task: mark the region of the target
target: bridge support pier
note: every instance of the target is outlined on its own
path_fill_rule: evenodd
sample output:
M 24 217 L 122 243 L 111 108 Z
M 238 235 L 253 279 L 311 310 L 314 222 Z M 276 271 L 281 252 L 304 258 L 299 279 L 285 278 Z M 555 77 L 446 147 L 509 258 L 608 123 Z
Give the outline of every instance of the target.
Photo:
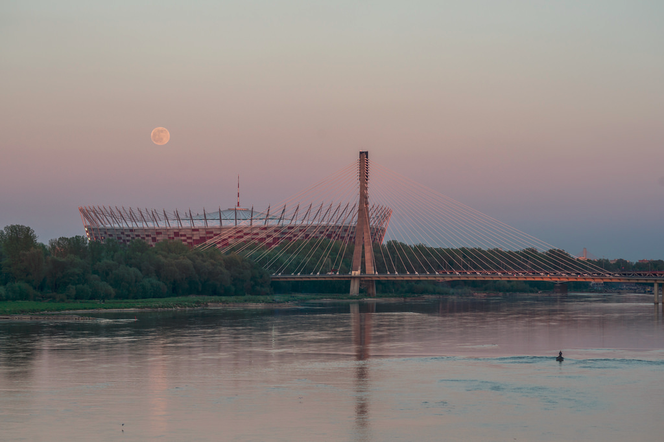
M 361 278 L 352 278 L 350 281 L 350 295 L 355 296 L 355 295 L 359 295 L 360 279 Z
M 653 287 L 654 299 L 654 303 L 655 305 L 659 304 L 659 291 L 658 282 L 655 282 Z
M 376 295 L 376 284 L 374 280 L 365 281 L 368 296 L 373 297 L 377 296 Z
M 359 295 L 359 291 L 361 283 L 365 287 L 367 291 L 367 295 L 371 297 L 375 297 L 376 293 L 376 285 L 374 280 L 363 280 L 360 278 L 352 278 L 350 282 L 350 295 Z

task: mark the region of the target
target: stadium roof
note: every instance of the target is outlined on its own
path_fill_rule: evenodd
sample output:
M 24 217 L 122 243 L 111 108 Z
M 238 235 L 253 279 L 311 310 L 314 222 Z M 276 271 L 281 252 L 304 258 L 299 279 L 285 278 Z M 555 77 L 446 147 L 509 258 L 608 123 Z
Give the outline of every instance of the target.
M 241 208 L 230 208 L 228 209 L 215 211 L 205 212 L 205 215 L 200 213 L 192 214 L 192 220 L 219 220 L 221 215 L 222 221 L 246 220 L 254 219 L 255 220 L 266 220 L 266 216 L 268 220 L 279 220 L 279 214 L 271 213 L 269 216 L 264 212 L 251 209 Z

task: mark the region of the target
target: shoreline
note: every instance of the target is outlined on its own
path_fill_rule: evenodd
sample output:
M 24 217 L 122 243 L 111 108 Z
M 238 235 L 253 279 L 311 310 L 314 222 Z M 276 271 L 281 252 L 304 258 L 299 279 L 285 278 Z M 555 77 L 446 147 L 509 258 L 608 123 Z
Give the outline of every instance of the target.
M 424 299 L 421 295 L 409 295 L 402 297 L 389 296 L 373 298 L 352 297 L 340 294 L 305 294 L 301 295 L 238 296 L 225 298 L 197 296 L 124 300 L 110 300 L 105 302 L 93 301 L 70 301 L 66 302 L 48 301 L 0 301 L 0 320 L 10 316 L 16 316 L 52 314 L 58 315 L 70 313 L 121 312 L 157 311 L 204 309 L 229 309 L 294 308 L 300 303 L 308 301 L 330 302 L 357 301 L 363 301 L 369 299 L 383 300 Z
M 46 317 L 61 318 L 66 315 L 98 313 L 124 313 L 191 310 L 238 309 L 278 309 L 297 308 L 301 303 L 309 301 L 324 302 L 397 302 L 407 300 L 413 301 L 444 297 L 450 295 L 434 295 L 399 297 L 356 298 L 321 296 L 305 296 L 300 299 L 285 301 L 262 301 L 255 302 L 239 301 L 217 302 L 196 302 L 189 305 L 174 305 L 170 302 L 159 302 L 160 297 L 149 303 L 157 305 L 115 307 L 112 303 L 106 304 L 90 303 L 90 308 L 66 308 L 73 304 L 81 304 L 77 303 L 30 301 L 0 301 L 0 307 L 4 307 L 0 315 L 0 321 L 25 320 L 30 317 L 37 321 Z M 41 304 L 38 309 L 32 309 L 26 310 L 23 303 Z M 14 310 L 7 307 L 6 303 L 16 303 Z M 109 304 L 109 308 L 97 306 Z M 121 304 L 130 304 L 125 301 Z
M 0 321 L 8 321 L 18 317 L 35 316 L 35 320 L 50 315 L 57 317 L 68 314 L 110 313 L 191 310 L 206 309 L 279 309 L 296 308 L 299 304 L 310 301 L 321 302 L 402 302 L 446 298 L 485 299 L 510 298 L 516 296 L 543 297 L 559 296 L 552 293 L 472 292 L 460 294 L 413 294 L 401 296 L 390 294 L 374 297 L 354 297 L 344 294 L 313 294 L 289 295 L 245 296 L 229 297 L 225 299 L 198 296 L 123 300 L 112 300 L 102 303 L 98 301 L 72 301 L 66 302 L 44 301 L 0 301 Z

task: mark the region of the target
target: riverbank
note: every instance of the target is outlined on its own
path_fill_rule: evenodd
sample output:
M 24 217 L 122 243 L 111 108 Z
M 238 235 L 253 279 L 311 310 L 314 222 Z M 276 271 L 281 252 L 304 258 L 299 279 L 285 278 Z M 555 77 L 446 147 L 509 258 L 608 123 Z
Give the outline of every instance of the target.
M 270 306 L 295 304 L 301 302 L 315 300 L 357 300 L 358 297 L 345 294 L 292 294 L 284 295 L 214 297 L 208 296 L 191 296 L 126 300 L 108 300 L 103 303 L 97 300 L 64 302 L 58 301 L 0 301 L 0 315 L 20 315 L 45 313 L 68 312 L 126 310 L 152 310 L 175 309 L 204 308 L 216 308 L 228 306 L 250 308 L 248 307 Z M 386 299 L 395 298 L 394 294 L 377 295 L 377 299 Z M 421 297 L 421 295 L 408 295 L 404 296 L 396 296 L 396 298 L 412 298 Z
M 21 315 L 13 314 L 15 315 L 0 315 L 0 321 L 36 321 L 63 322 L 82 321 L 86 322 L 95 321 L 95 318 L 90 317 L 86 316 L 82 316 L 67 314 L 55 314 L 57 315 L 49 314 Z
M 362 296 L 358 297 L 347 294 L 315 294 L 288 294 L 257 296 L 230 296 L 226 297 L 208 296 L 187 296 L 160 298 L 109 300 L 102 302 L 97 300 L 79 301 L 0 301 L 0 316 L 52 313 L 80 313 L 90 311 L 107 311 L 168 310 L 206 308 L 261 308 L 288 307 L 304 301 L 355 301 L 368 299 Z M 408 294 L 380 293 L 373 299 L 381 301 L 414 300 L 436 297 L 493 298 L 509 298 L 515 296 L 557 296 L 551 292 L 539 293 L 489 292 L 472 292 L 465 290 L 445 295 L 435 294 Z

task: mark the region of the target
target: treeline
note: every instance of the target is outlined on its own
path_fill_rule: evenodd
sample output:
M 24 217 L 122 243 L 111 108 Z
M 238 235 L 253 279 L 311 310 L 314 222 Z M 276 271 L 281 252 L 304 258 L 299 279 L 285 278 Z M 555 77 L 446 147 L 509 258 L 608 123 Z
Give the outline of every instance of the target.
M 589 261 L 607 271 L 614 272 L 650 271 L 664 271 L 664 260 L 655 260 L 644 262 L 632 262 L 622 259 L 613 260 L 603 259 Z
M 563 250 L 555 249 L 541 251 L 531 248 L 515 251 L 464 247 L 458 248 L 431 247 L 421 244 L 414 246 L 392 240 L 382 244 L 372 244 L 376 273 L 400 273 L 464 272 L 485 269 L 500 271 L 559 271 L 592 272 L 596 270 L 597 262 L 578 260 Z M 273 273 L 294 274 L 331 273 L 348 274 L 351 268 L 354 245 L 326 239 L 309 239 L 283 243 L 269 249 L 262 246 L 253 249 L 249 255 L 250 259 L 258 259 L 259 264 Z M 247 253 L 246 244 L 241 242 L 236 248 L 242 253 Z
M 353 244 L 318 239 L 285 243 L 270 249 L 261 249 L 246 259 L 236 254 L 221 254 L 218 249 L 196 250 L 176 241 L 161 242 L 152 247 L 139 239 L 126 245 L 110 240 L 104 243 L 92 242 L 81 236 L 57 238 L 46 244 L 39 243 L 32 228 L 20 225 L 9 225 L 0 231 L 0 300 L 90 300 L 154 298 L 191 295 L 225 296 L 264 295 L 274 291 L 280 293 L 348 293 L 349 281 L 328 281 L 274 282 L 271 287 L 269 274 L 263 267 L 274 273 L 350 273 Z M 500 250 L 428 248 L 422 245 L 410 247 L 394 241 L 381 245 L 374 245 L 377 272 L 382 273 L 396 269 L 399 273 L 430 271 L 418 257 L 425 256 L 446 257 L 435 262 L 437 271 L 469 270 L 477 259 L 501 269 L 515 264 L 524 269 L 543 267 L 552 260 L 576 267 L 592 265 L 614 272 L 645 271 L 664 271 L 664 260 L 642 263 L 618 260 L 577 261 L 563 251 L 553 250 L 542 253 L 532 250 L 509 252 Z M 430 281 L 377 281 L 377 292 L 387 294 L 432 294 L 461 293 L 467 291 L 528 292 L 553 290 L 553 283 L 543 282 L 499 281 L 489 282 L 469 281 L 446 284 Z M 399 254 L 399 261 L 390 258 Z M 257 263 L 250 261 L 261 256 Z
M 497 281 L 456 281 L 444 283 L 433 281 L 376 281 L 376 287 L 377 293 L 386 295 L 391 294 L 398 296 L 407 294 L 424 295 L 448 295 L 452 294 L 463 295 L 478 292 L 517 293 L 553 292 L 555 284 L 551 282 Z M 328 293 L 333 294 L 348 293 L 350 284 L 346 281 L 291 281 L 287 282 L 273 281 L 272 285 L 275 293 Z M 584 291 L 588 289 L 589 283 L 569 283 L 570 290 Z
M 9 225 L 0 231 L 0 300 L 89 300 L 154 298 L 187 295 L 231 296 L 269 294 L 271 290 L 269 274 L 251 262 L 234 254 L 224 256 L 216 249 L 203 251 L 193 250 L 180 242 L 172 241 L 159 242 L 154 248 L 141 240 L 133 241 L 127 245 L 111 240 L 104 242 L 89 242 L 83 236 L 63 237 L 49 241 L 48 245 L 39 243 L 32 228 L 20 225 Z
M 418 245 L 414 247 L 395 241 L 389 241 L 384 244 L 373 246 L 377 273 L 416 273 L 426 274 L 434 271 L 468 271 L 476 268 L 479 261 L 481 266 L 504 270 L 514 265 L 523 270 L 537 269 L 554 265 L 583 269 L 589 267 L 587 262 L 578 261 L 564 251 L 554 249 L 543 253 L 533 249 L 518 251 L 486 250 L 478 248 L 437 248 Z M 294 274 L 329 273 L 349 274 L 351 269 L 354 245 L 326 239 L 309 239 L 283 243 L 271 248 L 260 246 L 247 250 L 245 242 L 237 245 L 238 252 L 248 254 L 250 259 L 257 259 L 260 265 L 268 268 L 270 273 Z M 432 281 L 376 281 L 377 293 L 388 294 L 461 294 L 475 291 L 521 293 L 552 291 L 555 284 L 547 282 L 501 281 L 458 281 L 447 283 Z M 349 283 L 345 281 L 300 281 L 282 282 L 276 281 L 272 283 L 276 293 L 348 293 Z M 586 284 L 578 288 L 586 288 Z

